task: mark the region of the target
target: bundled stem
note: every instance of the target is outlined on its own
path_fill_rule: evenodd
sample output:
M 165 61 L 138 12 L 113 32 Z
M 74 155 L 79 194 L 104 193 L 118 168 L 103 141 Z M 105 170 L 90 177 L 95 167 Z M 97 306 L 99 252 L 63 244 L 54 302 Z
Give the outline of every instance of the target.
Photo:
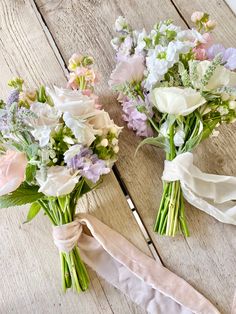
M 73 290 L 79 293 L 88 289 L 89 283 L 89 279 L 87 271 L 83 262 L 81 259 L 78 247 L 76 246 L 68 253 L 60 252 L 61 271 L 62 277 L 62 288 L 64 292 L 69 288 L 73 287 Z M 52 222 L 55 226 L 69 223 L 73 221 L 75 213 L 75 209 L 78 198 L 78 195 L 68 195 L 62 198 L 49 198 L 46 200 L 40 200 L 38 201 L 41 206 Z
M 189 232 L 188 229 L 185 215 L 183 195 L 180 183 L 180 181 L 175 181 L 171 182 L 163 182 L 163 192 L 159 209 L 154 228 L 154 231 L 162 235 L 175 236 L 178 231 L 181 230 L 184 236 L 189 236 Z M 169 129 L 170 145 L 170 152 L 166 154 L 166 159 L 171 161 L 175 158 L 176 154 L 176 149 L 174 143 L 174 125 L 172 124 Z

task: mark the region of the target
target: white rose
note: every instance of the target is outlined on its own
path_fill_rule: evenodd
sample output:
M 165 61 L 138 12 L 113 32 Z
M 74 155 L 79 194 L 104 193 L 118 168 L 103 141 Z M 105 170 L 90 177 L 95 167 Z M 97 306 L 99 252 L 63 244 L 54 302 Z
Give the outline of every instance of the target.
M 36 179 L 40 187 L 39 192 L 41 192 L 48 196 L 52 196 L 56 197 L 68 194 L 72 192 L 75 186 L 78 182 L 79 180 L 79 176 L 73 175 L 71 175 L 70 170 L 65 167 L 61 166 L 53 166 L 55 167 L 50 167 L 47 171 L 47 176 L 46 180 L 44 180 L 42 171 L 37 171 L 36 175 Z
M 68 112 L 73 115 L 75 116 L 79 116 L 91 113 L 95 110 L 95 99 L 86 95 L 84 95 L 79 91 L 59 88 L 55 86 L 54 85 L 54 90 L 47 88 L 47 92 L 52 99 L 56 108 L 60 111 L 63 112 Z
M 108 113 L 109 112 L 107 112 L 103 110 L 97 110 L 95 115 L 92 117 L 88 119 L 89 124 L 93 126 L 93 128 L 99 131 L 102 131 L 103 134 L 105 134 L 110 130 L 112 130 L 116 129 L 116 132 L 113 132 L 118 136 L 122 129 L 122 127 L 118 127 L 110 117 Z
M 35 139 L 39 141 L 41 147 L 42 147 L 48 144 L 50 137 L 51 132 L 54 127 L 58 124 L 60 116 L 60 114 L 57 109 L 45 103 L 35 102 L 37 103 L 32 103 L 30 107 L 30 110 L 38 116 L 34 119 L 30 119 L 30 125 L 34 128 L 31 132 Z
M 200 93 L 191 88 L 164 87 L 156 88 L 152 91 L 152 100 L 154 105 L 160 112 L 167 113 L 175 115 L 179 115 L 186 116 L 205 103 L 206 101 L 201 95 Z
M 30 110 L 37 115 L 37 118 L 31 120 L 32 125 L 37 127 L 38 126 L 50 125 L 49 126 L 53 125 L 53 126 L 57 124 L 58 120 L 59 120 L 60 114 L 56 108 L 49 105 L 50 104 L 45 103 L 35 102 L 36 103 L 32 103 L 30 107 Z
M 208 83 L 204 88 L 206 90 L 210 90 L 225 86 L 235 87 L 236 85 L 236 73 L 229 70 L 224 67 L 225 66 L 218 65 L 210 79 Z M 199 80 L 192 82 L 195 88 L 201 88 L 201 81 L 205 75 L 206 71 L 211 64 L 211 62 L 207 60 L 202 61 L 198 62 L 197 69 L 198 79 Z M 190 62 L 190 68 L 192 63 L 193 62 Z
M 79 117 L 74 116 L 68 112 L 64 112 L 63 118 L 67 127 L 70 128 L 78 142 L 86 146 L 90 146 L 95 139 L 95 135 L 99 133 L 84 119 Z

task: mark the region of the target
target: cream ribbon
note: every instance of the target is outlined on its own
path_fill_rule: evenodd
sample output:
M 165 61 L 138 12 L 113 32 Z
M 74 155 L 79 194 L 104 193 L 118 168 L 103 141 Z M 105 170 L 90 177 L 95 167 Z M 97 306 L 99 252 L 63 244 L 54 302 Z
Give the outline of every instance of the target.
M 111 284 L 127 295 L 136 303 L 141 306 L 148 312 L 154 314 L 164 314 L 168 313 L 183 314 L 197 313 L 206 314 L 219 314 L 218 310 L 201 294 L 185 281 L 161 265 L 161 263 L 147 256 L 139 250 L 122 236 L 89 214 L 82 214 L 76 217 L 73 222 L 65 225 L 53 227 L 53 236 L 55 244 L 60 251 L 68 252 L 77 244 L 79 248 L 81 257 L 85 263 Z M 83 232 L 83 225 L 86 225 L 91 233 L 91 237 Z
M 185 199 L 191 204 L 196 207 L 212 216 L 221 222 L 236 225 L 236 177 L 220 175 L 208 174 L 203 172 L 195 166 L 193 164 L 193 157 L 192 153 L 187 152 L 177 156 L 173 161 L 166 161 L 162 178 L 163 181 L 175 181 L 180 180 L 181 185 Z

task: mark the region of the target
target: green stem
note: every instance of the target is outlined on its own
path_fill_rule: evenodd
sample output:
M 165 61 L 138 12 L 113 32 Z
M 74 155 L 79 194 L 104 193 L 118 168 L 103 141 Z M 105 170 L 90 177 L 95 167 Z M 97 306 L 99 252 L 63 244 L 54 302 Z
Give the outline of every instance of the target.
M 184 235 L 186 236 L 190 235 L 188 230 L 184 210 L 184 205 L 180 181 L 174 181 L 172 182 L 164 182 L 163 189 L 163 194 L 161 200 L 159 209 L 154 228 L 155 231 L 162 235 L 175 236 L 180 226 L 181 229 Z M 176 156 L 176 149 L 174 143 L 175 126 L 173 123 L 169 128 L 169 139 L 170 149 L 168 153 L 166 153 L 166 160 L 172 161 Z M 190 124 L 193 121 L 189 121 Z
M 66 285 L 65 274 L 65 263 L 64 256 L 62 252 L 60 252 L 61 269 L 62 274 L 61 279 L 62 277 L 62 288 L 63 292 L 66 292 L 67 284 Z

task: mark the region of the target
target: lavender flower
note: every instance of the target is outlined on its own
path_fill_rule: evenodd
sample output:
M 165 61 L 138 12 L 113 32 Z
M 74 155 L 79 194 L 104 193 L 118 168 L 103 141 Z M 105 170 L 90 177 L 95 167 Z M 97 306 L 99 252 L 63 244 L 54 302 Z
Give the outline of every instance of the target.
M 134 130 L 138 136 L 148 137 L 153 135 L 153 132 L 150 125 L 148 123 L 147 118 L 147 114 L 139 111 L 137 108 L 138 104 L 137 101 L 131 100 L 126 100 L 122 102 L 123 113 L 124 111 L 123 117 L 124 121 L 126 121 L 129 128 Z M 152 112 L 149 112 L 150 116 L 152 116 Z M 148 111 L 150 109 L 146 107 L 148 106 L 145 106 Z
M 220 54 L 222 57 L 222 61 L 224 64 L 224 66 L 230 70 L 235 70 L 236 68 L 236 48 L 228 48 L 226 49 L 223 45 L 219 44 L 216 44 L 207 49 L 207 55 L 208 59 L 213 60 L 217 54 Z
M 19 100 L 19 90 L 17 89 L 13 89 L 9 94 L 9 95 L 6 102 L 7 106 L 10 106 L 12 103 L 20 101 Z
M 110 168 L 106 166 L 105 161 L 100 159 L 99 159 L 97 155 L 93 153 L 91 149 L 83 147 L 74 157 L 67 161 L 67 165 L 68 167 L 73 169 L 74 170 L 79 170 L 81 175 L 95 183 L 99 180 L 101 175 L 106 174 L 110 172 Z

